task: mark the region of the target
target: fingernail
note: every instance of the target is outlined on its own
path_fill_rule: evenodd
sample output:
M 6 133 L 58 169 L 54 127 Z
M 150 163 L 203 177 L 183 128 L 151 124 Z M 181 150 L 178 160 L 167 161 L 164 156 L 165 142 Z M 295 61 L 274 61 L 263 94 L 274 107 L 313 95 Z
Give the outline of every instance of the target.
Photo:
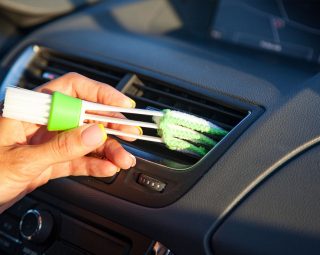
M 129 155 L 132 161 L 131 166 L 132 167 L 134 167 L 136 164 L 136 158 L 131 154 Z
M 106 133 L 102 124 L 97 124 L 99 125 L 93 125 L 84 130 L 81 135 L 82 141 L 82 143 L 86 146 L 90 147 L 99 145 L 104 142 L 107 138 L 107 137 Z
M 98 126 L 100 129 L 103 135 L 103 142 L 107 140 L 107 134 L 105 130 L 105 128 L 103 124 L 98 124 Z
M 118 168 L 116 171 L 116 173 L 120 172 L 121 168 Z
M 136 107 L 136 102 L 130 98 L 131 103 L 131 107 L 134 108 Z
M 142 135 L 143 135 L 143 131 L 141 127 L 139 126 L 137 126 L 138 131 L 139 129 L 139 134 Z

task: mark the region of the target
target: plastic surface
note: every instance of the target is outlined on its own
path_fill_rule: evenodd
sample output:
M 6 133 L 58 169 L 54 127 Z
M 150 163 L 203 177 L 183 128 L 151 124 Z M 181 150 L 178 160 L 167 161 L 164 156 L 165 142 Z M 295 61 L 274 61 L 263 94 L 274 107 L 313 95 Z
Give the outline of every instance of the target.
M 318 145 L 300 156 L 294 159 L 267 179 L 242 203 L 235 210 L 225 222 L 221 226 L 212 238 L 213 251 L 215 255 L 248 254 L 246 255 L 257 254 L 263 255 L 302 254 L 315 255 L 320 253 L 320 225 L 319 216 L 320 206 L 319 199 L 320 193 L 319 184 L 320 180 L 319 165 L 319 159 L 320 147 Z
M 81 114 L 81 110 L 82 100 L 72 97 L 63 94 L 58 92 L 54 92 L 52 96 L 52 100 L 51 105 L 49 118 L 47 128 L 49 131 L 53 131 L 66 130 L 78 127 Z
M 19 254 L 23 253 L 32 254 L 74 254 L 104 254 L 109 253 L 113 255 L 118 254 L 125 255 L 146 254 L 146 252 L 152 244 L 152 240 L 138 233 L 90 212 L 79 207 L 68 206 L 62 201 L 57 200 L 53 197 L 50 198 L 41 196 L 41 192 L 37 192 L 37 198 L 24 197 L 14 205 L 14 210 L 8 210 L 0 215 L 0 228 L 1 232 L 0 237 L 0 253 L 9 252 L 4 254 Z M 54 220 L 54 225 L 49 239 L 45 242 L 41 244 L 24 240 L 19 233 L 19 221 L 21 216 L 31 207 L 35 211 L 42 211 L 41 228 L 48 223 L 44 217 L 43 212 L 50 213 Z M 29 229 L 32 229 L 32 224 L 27 224 Z M 81 221 L 85 216 L 86 222 Z M 18 209 L 19 215 L 16 214 Z

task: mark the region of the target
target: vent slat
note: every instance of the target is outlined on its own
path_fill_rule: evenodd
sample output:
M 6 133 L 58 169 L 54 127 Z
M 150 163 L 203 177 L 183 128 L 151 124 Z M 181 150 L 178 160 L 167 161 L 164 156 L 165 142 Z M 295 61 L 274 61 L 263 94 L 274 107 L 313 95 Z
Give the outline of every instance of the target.
M 168 109 L 180 111 L 184 111 L 181 109 L 180 109 L 164 104 L 156 102 L 146 98 L 140 97 L 135 96 L 127 94 L 129 96 L 136 101 L 138 106 L 139 106 L 138 102 L 143 104 L 143 107 L 141 108 L 144 108 L 148 106 L 154 107 L 158 109 Z M 234 127 L 231 125 L 229 125 L 225 123 L 220 122 L 216 120 L 207 119 L 206 117 L 206 119 L 223 128 L 227 130 L 230 130 Z M 204 117 L 200 115 L 192 114 L 199 117 L 204 118 Z
M 219 107 L 214 107 L 210 105 L 206 105 L 189 99 L 185 98 L 166 92 L 154 88 L 148 87 L 150 86 L 145 86 L 138 84 L 134 84 L 134 86 L 136 86 L 143 90 L 150 91 L 151 91 L 158 94 L 159 95 L 177 100 L 179 100 L 185 102 L 185 103 L 195 105 L 206 109 L 210 111 L 216 111 L 223 114 L 227 114 L 231 116 L 240 120 L 244 117 L 243 116 L 239 114 L 234 113 L 223 109 L 217 108 Z
M 21 87 L 32 90 L 37 87 L 39 86 L 39 85 L 29 82 L 25 81 L 21 81 L 20 83 L 20 87 Z
M 120 77 L 114 74 L 105 71 L 105 72 L 99 70 L 95 68 L 92 68 L 83 64 L 76 63 L 68 60 L 64 58 L 64 59 L 56 57 L 51 55 L 47 56 L 46 54 L 43 54 L 44 58 L 48 61 L 48 63 L 55 66 L 55 67 L 59 66 L 64 67 L 64 69 L 68 72 L 78 72 L 92 77 L 93 76 L 99 76 L 101 80 L 102 79 L 113 80 L 116 82 L 118 82 L 121 80 L 122 76 Z
M 39 86 L 43 84 L 49 80 L 43 78 L 38 74 L 35 72 L 31 70 L 25 70 L 24 75 L 24 80 L 25 80 L 30 83 L 36 84 L 36 86 Z
M 157 108 L 161 109 L 165 109 L 180 110 L 172 106 L 155 101 L 151 100 L 147 98 L 135 96 L 136 95 L 130 95 L 129 93 L 128 97 L 129 95 L 132 99 L 141 101 L 145 103 L 147 106 L 148 104 L 156 107 Z
M 34 63 L 36 67 L 42 70 L 42 74 L 44 72 L 56 73 L 54 74 L 62 75 L 66 73 L 66 71 L 65 70 L 53 67 L 47 65 L 42 62 L 36 62 Z
M 24 73 L 20 80 L 20 85 L 25 88 L 32 89 L 43 84 L 44 83 L 63 75 L 69 72 L 77 72 L 95 80 L 106 83 L 112 86 L 116 86 L 126 73 L 121 70 L 117 70 L 101 64 L 97 63 L 93 63 L 87 60 L 62 55 L 51 51 L 43 50 L 37 54 L 26 68 Z
M 164 107 L 192 114 L 205 119 L 214 123 L 229 131 L 239 123 L 248 113 L 247 111 L 236 108 L 229 107 L 212 100 L 206 99 L 202 96 L 197 96 L 196 94 L 183 90 L 181 90 L 168 84 L 154 80 L 140 79 L 139 83 L 132 84 L 126 91 L 127 95 L 132 97 L 134 96 L 144 101 L 143 106 L 146 107 L 150 104 L 154 103 L 160 109 Z

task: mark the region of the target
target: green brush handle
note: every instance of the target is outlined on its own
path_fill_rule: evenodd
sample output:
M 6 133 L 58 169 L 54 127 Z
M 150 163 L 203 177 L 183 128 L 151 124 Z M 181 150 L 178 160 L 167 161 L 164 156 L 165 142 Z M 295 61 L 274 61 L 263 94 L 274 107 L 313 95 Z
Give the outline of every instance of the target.
M 81 114 L 82 100 L 74 97 L 68 96 L 59 92 L 54 92 L 52 96 L 51 106 L 50 111 L 47 128 L 50 131 L 59 131 L 66 130 L 78 127 Z

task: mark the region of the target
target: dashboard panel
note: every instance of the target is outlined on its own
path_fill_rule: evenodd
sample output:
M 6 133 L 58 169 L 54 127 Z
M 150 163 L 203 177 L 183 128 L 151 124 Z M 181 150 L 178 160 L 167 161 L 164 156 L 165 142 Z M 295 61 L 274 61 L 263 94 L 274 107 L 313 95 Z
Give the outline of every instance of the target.
M 96 77 L 114 77 L 108 82 L 128 93 L 133 93 L 131 85 L 138 80 L 143 83 L 135 84 L 134 90 L 146 86 L 153 89 L 164 84 L 167 92 L 191 95 L 210 103 L 218 101 L 223 106 L 238 107 L 250 112 L 260 108 L 259 114 L 242 129 L 217 158 L 213 150 L 197 171 L 197 179 L 179 196 L 172 201 L 155 207 L 124 198 L 130 192 L 117 193 L 127 189 L 129 184 L 126 180 L 137 170 L 122 172 L 114 181 L 99 181 L 99 186 L 91 183 L 98 181 L 84 177 L 84 181 L 68 178 L 54 180 L 30 194 L 29 199 L 36 201 L 22 211 L 33 209 L 46 210 L 53 214 L 56 230 L 47 243 L 48 247 L 56 242 L 62 242 L 77 251 L 95 254 L 94 247 L 86 249 L 83 244 L 67 238 L 59 220 L 64 217 L 79 226 L 102 237 L 123 248 L 123 254 L 154 254 L 154 245 L 159 242 L 169 249 L 172 254 L 242 254 L 281 254 L 284 248 L 299 236 L 287 230 L 305 226 L 307 232 L 305 242 L 298 243 L 299 249 L 289 251 L 299 254 L 304 247 L 318 238 L 318 232 L 312 226 L 312 222 L 299 216 L 307 215 L 311 219 L 316 218 L 319 212 L 317 196 L 308 195 L 308 207 L 304 206 L 303 196 L 308 183 L 312 184 L 312 194 L 318 194 L 318 186 L 310 181 L 318 163 L 315 157 L 295 166 L 290 163 L 319 143 L 319 123 L 317 117 L 320 113 L 319 67 L 317 63 L 299 58 L 294 59 L 282 55 L 229 43 L 223 40 L 213 40 L 210 33 L 215 18 L 215 29 L 219 23 L 219 11 L 228 0 L 214 1 L 179 0 L 169 1 L 135 1 L 124 0 L 103 2 L 74 14 L 57 20 L 37 29 L 12 50 L 2 62 L 2 71 L 9 71 L 25 51 L 37 45 L 69 59 L 68 66 L 73 63 L 74 70 L 79 70 L 79 64 L 95 63 Z M 152 177 L 160 175 L 163 181 L 174 173 L 184 185 L 184 173 L 159 167 L 159 157 L 148 157 L 157 154 L 147 147 L 139 147 L 141 152 L 132 150 L 138 157 L 137 165 Z M 267 232 L 272 224 L 278 224 L 282 243 L 276 243 L 272 236 L 264 235 L 273 245 L 274 249 L 263 249 L 264 241 L 259 239 L 260 245 L 250 247 L 253 237 Z M 159 202 L 146 187 L 139 187 L 140 196 Z M 197 165 L 194 161 L 175 155 L 173 161 Z M 41 71 L 38 78 L 28 79 L 24 86 L 49 76 Z M 277 178 L 286 167 L 288 173 L 292 167 L 294 176 Z M 281 219 L 285 210 L 286 228 L 274 219 Z M 17 82 L 28 69 L 26 64 L 19 76 L 14 76 Z M 23 241 L 19 248 L 32 246 L 33 242 Z M 304 174 L 302 169 L 310 167 L 312 162 L 312 171 Z M 239 237 L 247 233 L 250 238 L 242 241 Z M 319 253 L 318 248 L 314 246 L 309 252 Z M 4 236 L 0 234 L 6 242 L 11 233 Z M 8 210 L 7 214 L 11 217 L 15 214 Z M 293 190 L 295 197 L 288 199 Z M 274 201 L 279 207 L 272 207 Z M 143 14 L 149 13 L 148 20 Z M 15 218 L 16 225 L 20 216 Z M 176 194 L 182 191 L 178 187 Z M 106 253 L 109 245 L 105 245 Z M 248 224 L 241 224 L 240 220 Z
M 215 15 L 211 31 L 211 35 L 214 39 L 226 41 L 236 44 L 269 51 L 288 56 L 319 63 L 319 52 L 320 35 L 318 14 L 320 10 L 320 4 L 316 1 L 301 1 L 279 0 L 252 1 L 220 0 Z

